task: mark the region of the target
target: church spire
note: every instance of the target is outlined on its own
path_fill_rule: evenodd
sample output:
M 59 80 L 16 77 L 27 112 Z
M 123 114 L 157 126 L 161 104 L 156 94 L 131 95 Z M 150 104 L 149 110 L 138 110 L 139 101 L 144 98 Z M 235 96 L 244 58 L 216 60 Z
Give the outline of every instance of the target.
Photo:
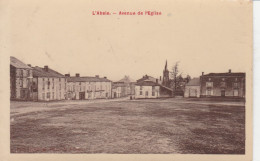
M 167 60 L 166 58 L 165 70 L 165 71 L 168 70 L 167 67 Z

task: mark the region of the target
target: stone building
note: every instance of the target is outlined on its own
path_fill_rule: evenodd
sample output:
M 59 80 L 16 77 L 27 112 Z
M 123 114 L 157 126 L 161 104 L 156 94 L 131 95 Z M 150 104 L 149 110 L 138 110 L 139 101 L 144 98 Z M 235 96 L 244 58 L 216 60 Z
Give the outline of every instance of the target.
M 200 78 L 194 78 L 190 80 L 189 83 L 186 84 L 184 93 L 184 97 L 200 97 Z
M 88 99 L 108 98 L 111 98 L 112 86 L 112 82 L 105 77 L 101 78 L 97 75 L 94 77 L 80 77 L 80 74 L 77 73 L 74 77 L 71 77 L 70 74 L 65 74 L 65 75 L 67 79 L 67 99 L 79 100 Z
M 204 72 L 200 77 L 200 83 L 201 89 L 200 94 L 201 92 L 201 97 L 210 97 L 214 96 L 223 97 L 239 97 L 244 98 L 245 96 L 245 73 L 232 73 L 230 69 L 229 72 L 225 73 L 211 73 L 204 75 Z
M 32 86 L 33 96 L 33 100 L 38 101 L 45 101 L 60 100 L 64 100 L 66 97 L 66 81 L 65 76 L 51 69 L 47 66 L 43 66 L 45 67 L 43 68 L 36 66 L 37 67 L 33 67 L 33 79 Z
M 11 56 L 10 59 L 10 99 L 13 100 L 32 100 L 32 91 L 31 87 L 33 75 L 32 68 L 16 58 Z

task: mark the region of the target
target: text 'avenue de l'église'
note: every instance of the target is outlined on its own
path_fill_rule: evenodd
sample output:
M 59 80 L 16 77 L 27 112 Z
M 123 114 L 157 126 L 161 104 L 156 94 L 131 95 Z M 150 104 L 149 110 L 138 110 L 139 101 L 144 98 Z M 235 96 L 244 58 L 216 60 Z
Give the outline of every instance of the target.
M 137 15 L 141 16 L 144 15 L 153 16 L 158 15 L 162 15 L 162 12 L 158 11 L 137 11 L 139 12 L 132 11 L 134 12 L 126 11 L 112 12 L 104 11 L 92 11 L 92 15 L 134 15 L 132 16 Z

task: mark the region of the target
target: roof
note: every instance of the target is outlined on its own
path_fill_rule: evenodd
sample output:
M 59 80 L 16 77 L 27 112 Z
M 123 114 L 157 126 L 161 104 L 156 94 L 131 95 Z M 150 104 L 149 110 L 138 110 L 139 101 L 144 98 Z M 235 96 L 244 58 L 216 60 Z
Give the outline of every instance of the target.
M 117 82 L 130 83 L 137 82 L 129 77 L 130 76 L 125 76 L 125 77 L 118 81 Z
M 155 78 L 151 76 L 146 75 L 144 76 L 140 79 L 137 80 L 137 82 L 141 82 L 147 80 L 148 80 L 152 81 L 156 83 L 156 78 Z M 162 84 L 162 80 L 161 82 L 158 78 L 158 83 L 161 84 Z
M 146 81 L 141 81 L 135 84 L 135 85 L 140 86 L 161 86 L 161 85 L 157 83 L 150 80 L 144 80 Z
M 93 77 L 89 77 L 85 76 L 87 77 L 67 77 L 67 82 L 112 82 L 106 78 Z
M 61 78 L 65 76 L 61 74 L 49 68 L 48 67 L 48 71 L 45 71 L 44 68 L 43 68 L 36 66 L 37 67 L 33 67 L 33 77 L 57 77 Z
M 220 76 L 224 77 L 229 76 L 244 77 L 245 77 L 245 73 L 240 73 L 242 72 L 236 73 L 232 73 L 226 72 L 228 73 L 210 73 L 202 76 Z
M 12 56 L 10 56 L 10 64 L 15 67 L 18 68 L 29 69 L 33 69 L 18 59 Z
M 200 86 L 200 78 L 194 78 L 190 80 L 186 85 L 187 86 Z

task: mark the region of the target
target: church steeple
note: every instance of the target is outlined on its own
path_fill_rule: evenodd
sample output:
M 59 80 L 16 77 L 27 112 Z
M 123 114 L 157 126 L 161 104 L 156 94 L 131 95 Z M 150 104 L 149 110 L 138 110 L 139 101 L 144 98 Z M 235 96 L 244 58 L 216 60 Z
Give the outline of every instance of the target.
M 169 82 L 169 72 L 167 68 L 167 61 L 166 59 L 165 67 L 163 71 L 163 82 L 162 83 L 163 85 L 168 87 L 170 85 Z

